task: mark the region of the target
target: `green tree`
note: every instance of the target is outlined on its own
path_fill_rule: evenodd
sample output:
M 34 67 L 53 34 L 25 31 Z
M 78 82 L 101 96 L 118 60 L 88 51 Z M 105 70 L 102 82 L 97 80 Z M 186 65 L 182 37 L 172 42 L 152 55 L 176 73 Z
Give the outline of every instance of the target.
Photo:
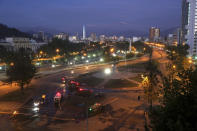
M 160 90 L 161 84 L 160 86 L 162 74 L 159 69 L 158 67 L 158 63 L 157 61 L 152 59 L 152 52 L 153 54 L 152 49 L 149 56 L 149 60 L 148 63 L 146 67 L 147 73 L 142 83 L 142 87 L 144 88 L 144 93 L 146 98 L 147 98 L 149 105 L 150 103 L 150 107 L 152 110 L 152 105 L 154 100 L 156 100 L 159 96 Z
M 31 54 L 24 49 L 21 49 L 17 52 L 15 52 L 13 57 L 10 61 L 9 59 L 10 62 L 8 66 L 7 73 L 6 71 L 9 81 L 13 81 L 17 82 L 20 86 L 21 87 L 21 91 L 24 92 L 24 86 L 25 84 L 29 84 L 31 80 L 34 76 L 36 72 L 36 69 L 33 63 L 32 64 L 33 57 L 32 59 Z
M 166 49 L 168 50 L 167 53 L 168 57 L 167 55 L 168 59 L 172 62 L 172 64 L 176 65 L 177 70 L 182 71 L 180 70 L 188 69 L 190 67 L 188 61 L 187 57 L 188 53 L 189 46 L 187 45 L 179 45 L 177 46 L 167 46 Z
M 197 129 L 197 121 L 195 120 L 197 116 L 196 112 L 197 110 L 197 67 L 194 68 L 190 66 L 186 68 L 185 69 L 184 63 L 184 59 L 186 58 L 188 46 L 179 46 L 177 47 L 168 47 L 168 57 L 171 61 L 172 62 L 168 64 L 168 73 L 167 75 L 163 77 L 163 91 L 162 89 L 163 97 L 161 103 L 159 106 L 153 108 L 151 112 L 151 121 L 153 129 L 153 131 L 196 131 Z
M 142 87 L 144 88 L 145 97 L 147 98 L 149 105 L 150 103 L 150 107 L 152 110 L 152 107 L 153 101 L 157 100 L 159 97 L 160 90 L 161 88 L 161 83 L 160 85 L 161 79 L 161 75 L 162 77 L 161 73 L 158 68 L 158 64 L 157 61 L 153 60 L 149 61 L 146 69 L 148 73 L 147 74 L 142 83 Z
M 137 51 L 142 53 L 142 52 L 151 54 L 152 48 L 147 45 L 143 42 L 139 41 L 132 43 L 132 45 L 135 49 L 136 48 Z
M 197 70 L 188 69 L 178 74 L 179 79 L 174 78 L 171 83 L 167 78 L 165 78 L 164 83 L 165 84 L 163 101 L 162 101 L 161 105 L 154 109 L 151 114 L 153 129 L 153 130 L 158 131 L 196 131 L 197 129 L 197 121 L 195 120 L 197 116 L 197 112 L 196 114 L 197 108 Z

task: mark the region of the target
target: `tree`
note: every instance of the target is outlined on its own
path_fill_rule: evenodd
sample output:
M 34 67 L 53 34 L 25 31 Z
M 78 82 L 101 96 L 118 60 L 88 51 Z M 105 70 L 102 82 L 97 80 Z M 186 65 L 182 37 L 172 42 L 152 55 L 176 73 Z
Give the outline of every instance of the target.
M 191 66 L 189 66 L 187 57 L 188 53 L 189 46 L 187 45 L 180 45 L 176 46 L 167 46 L 166 49 L 168 50 L 167 54 L 169 55 L 167 56 L 168 58 L 172 63 L 172 64 L 176 65 L 177 70 L 181 71 L 182 70 L 187 69 Z
M 163 91 L 162 89 L 163 97 L 161 103 L 159 106 L 152 108 L 154 109 L 150 112 L 151 114 L 151 122 L 153 129 L 153 131 L 193 131 L 197 130 L 197 121 L 195 120 L 197 117 L 196 110 L 197 112 L 197 67 L 193 68 L 192 66 L 186 68 L 181 65 L 185 65 L 183 59 L 186 58 L 187 52 L 188 47 L 180 46 L 178 47 L 168 47 L 172 49 L 169 51 L 168 58 L 173 62 L 169 64 L 168 65 L 168 75 L 163 77 Z
M 7 73 L 6 71 L 9 81 L 13 81 L 17 82 L 20 86 L 21 87 L 21 91 L 24 92 L 24 86 L 25 84 L 29 84 L 31 80 L 34 76 L 36 72 L 36 69 L 32 62 L 33 58 L 32 59 L 31 54 L 24 49 L 21 49 L 17 52 L 15 52 L 13 57 L 11 61 L 8 66 Z
M 162 75 L 158 68 L 158 62 L 152 59 L 152 49 L 149 56 L 149 60 L 148 63 L 146 67 L 147 72 L 146 76 L 143 81 L 142 84 L 143 89 L 144 87 L 144 92 L 145 96 L 150 104 L 150 108 L 152 109 L 152 105 L 153 101 L 157 99 L 159 97 L 160 87 L 160 82 Z
M 40 47 L 39 52 L 41 51 L 46 52 L 49 57 L 52 57 L 57 55 L 56 49 L 59 49 L 59 53 L 58 54 L 62 56 L 64 55 L 68 56 L 70 54 L 68 53 L 77 52 L 81 52 L 84 48 L 85 50 L 85 45 L 84 43 L 80 43 L 76 44 L 72 43 L 67 40 L 63 40 L 56 38 L 54 38 L 49 44 L 41 46 L 41 49 Z
M 161 73 L 158 68 L 158 63 L 156 61 L 152 60 L 150 62 L 149 60 L 146 70 L 148 71 L 147 75 L 144 79 L 142 83 L 142 87 L 144 88 L 144 93 L 146 98 L 147 98 L 149 105 L 150 103 L 150 107 L 152 110 L 152 105 L 153 101 L 157 99 L 159 96 L 161 84 L 160 86 L 161 75 L 162 77 Z
M 132 45 L 135 49 L 136 47 L 136 50 L 142 53 L 142 52 L 151 54 L 152 48 L 147 45 L 144 43 L 140 41 L 138 41 L 133 43 L 132 44 Z
M 195 120 L 197 117 L 196 110 L 197 112 L 197 70 L 188 69 L 178 74 L 179 79 L 174 78 L 172 82 L 171 82 L 166 78 L 164 82 L 165 86 L 164 91 L 164 95 L 163 99 L 162 104 L 153 110 L 151 114 L 153 129 L 153 130 L 158 131 L 188 131 L 193 131 L 197 130 L 197 121 Z

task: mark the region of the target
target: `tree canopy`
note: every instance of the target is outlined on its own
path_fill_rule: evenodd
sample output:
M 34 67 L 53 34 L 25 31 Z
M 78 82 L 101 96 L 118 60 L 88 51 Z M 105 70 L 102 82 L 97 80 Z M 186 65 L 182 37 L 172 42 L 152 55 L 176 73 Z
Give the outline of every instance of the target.
M 196 131 L 197 129 L 197 123 L 196 119 L 197 115 L 196 110 L 197 112 L 197 67 L 194 68 L 191 64 L 188 68 L 184 68 L 184 63 L 183 58 L 186 58 L 188 46 L 179 45 L 178 47 L 168 47 L 168 57 L 171 62 L 176 65 L 172 68 L 168 68 L 168 75 L 163 77 L 163 84 L 161 104 L 158 106 L 154 107 L 152 111 L 151 112 L 151 120 L 152 126 L 154 131 Z
M 26 49 L 21 48 L 19 51 L 15 52 L 14 53 L 13 57 L 10 59 L 10 63 L 7 68 L 7 71 L 6 71 L 9 81 L 14 81 L 16 82 L 20 85 L 22 92 L 25 84 L 29 84 L 31 80 L 34 76 L 36 72 L 36 69 L 33 63 L 32 62 L 33 58 L 32 58 L 30 53 L 25 50 Z

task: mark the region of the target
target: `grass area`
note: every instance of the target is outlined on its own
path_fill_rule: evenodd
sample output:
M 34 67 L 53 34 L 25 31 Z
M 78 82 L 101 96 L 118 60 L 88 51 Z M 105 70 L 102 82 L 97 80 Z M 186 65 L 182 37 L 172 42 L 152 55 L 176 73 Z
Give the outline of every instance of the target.
M 75 79 L 81 83 L 85 83 L 89 86 L 94 87 L 98 85 L 99 84 L 105 80 L 101 78 L 99 78 L 92 76 L 94 74 L 98 72 L 90 72 L 92 73 L 87 73 L 79 76 Z
M 148 63 L 146 62 L 142 62 L 144 63 L 139 63 L 130 65 L 122 66 L 123 67 L 118 67 L 118 70 L 121 71 L 129 70 L 130 72 L 137 73 L 144 73 L 146 69 L 146 67 Z
M 115 88 L 130 87 L 134 87 L 138 86 L 138 85 L 127 80 L 123 79 L 112 79 L 108 81 L 104 86 L 106 88 Z
M 21 102 L 25 102 L 23 101 L 27 100 L 28 97 L 31 96 L 32 93 L 34 89 L 30 87 L 24 89 L 24 94 L 22 94 L 21 90 L 17 90 L 4 95 L 0 97 L 0 101 L 8 101 Z

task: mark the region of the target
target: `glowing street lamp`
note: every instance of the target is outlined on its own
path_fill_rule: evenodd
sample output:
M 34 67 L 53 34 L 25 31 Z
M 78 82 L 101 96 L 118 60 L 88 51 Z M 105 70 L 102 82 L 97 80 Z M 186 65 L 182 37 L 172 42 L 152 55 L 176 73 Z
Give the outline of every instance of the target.
M 106 68 L 104 71 L 105 74 L 107 75 L 111 74 L 111 69 L 110 68 Z
M 57 55 L 60 51 L 59 49 L 56 49 L 56 50 Z
M 112 54 L 114 58 L 115 57 L 118 56 L 114 53 Z
M 102 58 L 100 58 L 100 62 L 103 62 L 105 60 Z
M 114 52 L 114 48 L 111 48 L 110 51 L 112 54 Z
M 56 67 L 54 66 L 56 65 L 52 64 L 52 68 Z
M 177 66 L 173 65 L 173 69 L 176 69 L 176 67 Z
M 40 51 L 40 55 L 44 54 L 43 53 L 43 51 Z
M 14 66 L 14 63 L 12 62 L 11 61 L 10 66 Z

